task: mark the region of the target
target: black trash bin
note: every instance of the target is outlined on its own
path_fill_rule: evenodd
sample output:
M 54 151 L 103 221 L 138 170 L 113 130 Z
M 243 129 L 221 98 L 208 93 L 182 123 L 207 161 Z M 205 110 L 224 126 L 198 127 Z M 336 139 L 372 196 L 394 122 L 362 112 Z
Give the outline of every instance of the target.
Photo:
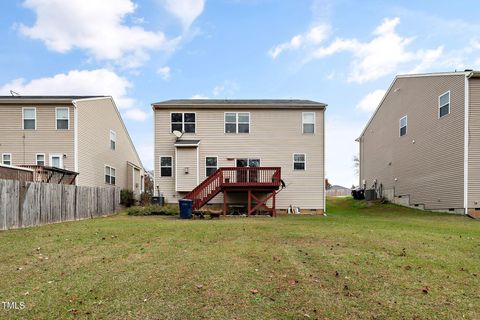
M 192 217 L 193 205 L 193 201 L 189 199 L 181 199 L 180 198 L 179 203 L 180 219 L 191 219 Z
M 164 197 L 162 196 L 156 196 L 152 197 L 151 203 L 154 204 L 162 206 L 164 205 Z

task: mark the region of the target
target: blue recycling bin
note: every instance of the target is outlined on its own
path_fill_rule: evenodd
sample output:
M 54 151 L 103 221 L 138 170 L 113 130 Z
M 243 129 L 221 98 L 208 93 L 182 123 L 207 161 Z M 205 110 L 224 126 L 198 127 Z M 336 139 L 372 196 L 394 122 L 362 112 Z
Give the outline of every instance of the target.
M 193 205 L 193 201 L 189 199 L 181 199 L 180 198 L 179 203 L 180 219 L 191 219 L 192 217 Z

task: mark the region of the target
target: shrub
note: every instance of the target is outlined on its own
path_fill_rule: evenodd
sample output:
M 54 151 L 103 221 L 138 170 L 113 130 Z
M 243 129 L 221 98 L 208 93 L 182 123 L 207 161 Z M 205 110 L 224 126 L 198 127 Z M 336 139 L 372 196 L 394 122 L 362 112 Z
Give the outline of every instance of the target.
M 126 189 L 122 189 L 120 193 L 120 203 L 125 206 L 127 207 L 131 207 L 133 205 L 135 201 L 133 191 Z
M 127 215 L 138 216 L 161 215 L 163 215 L 174 216 L 179 214 L 179 210 L 177 206 L 172 206 L 148 205 L 143 207 L 137 206 L 131 207 L 127 209 Z

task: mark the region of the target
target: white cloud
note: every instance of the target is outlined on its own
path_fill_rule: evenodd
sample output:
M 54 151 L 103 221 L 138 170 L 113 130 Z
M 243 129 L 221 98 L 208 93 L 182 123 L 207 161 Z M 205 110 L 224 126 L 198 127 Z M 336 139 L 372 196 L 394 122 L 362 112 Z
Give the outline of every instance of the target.
M 128 119 L 136 121 L 142 121 L 146 120 L 147 116 L 148 116 L 147 113 L 142 110 L 138 108 L 127 109 L 123 114 L 123 116 Z
M 20 25 L 19 29 L 22 34 L 31 38 L 43 41 L 50 50 L 62 53 L 78 48 L 86 50 L 90 55 L 99 60 L 110 60 L 125 67 L 137 67 L 149 59 L 148 50 L 173 50 L 179 39 L 168 40 L 163 32 L 148 31 L 138 25 L 129 26 L 124 23 L 125 17 L 134 13 L 136 6 L 131 0 L 46 0 L 27 0 L 22 4 L 27 8 L 33 10 L 36 15 L 36 20 L 33 26 Z
M 235 81 L 227 80 L 222 83 L 218 85 L 213 88 L 212 93 L 214 97 L 218 97 L 222 95 L 223 97 L 232 96 L 233 96 L 238 89 L 238 85 Z
M 15 79 L 10 82 L 0 86 L 0 94 L 4 94 L 8 95 L 10 90 L 20 93 L 20 95 L 104 95 L 113 97 L 118 108 L 123 111 L 127 118 L 138 121 L 143 121 L 147 116 L 145 112 L 135 108 L 136 101 L 132 98 L 128 96 L 128 91 L 133 85 L 126 79 L 109 70 L 103 69 L 97 69 L 95 70 L 73 70 L 66 73 L 57 74 L 51 77 L 45 77 L 28 81 L 22 78 Z
M 421 50 L 417 52 L 417 56 L 420 60 L 420 63 L 417 65 L 411 70 L 407 73 L 420 73 L 430 69 L 433 65 L 437 63 L 442 56 L 443 54 L 443 46 L 441 46 L 436 49 L 425 50 Z
M 158 74 L 163 78 L 161 79 L 168 80 L 170 78 L 170 74 L 171 70 L 169 66 L 166 66 L 162 67 L 157 70 L 157 74 Z
M 292 37 L 290 41 L 283 43 L 269 50 L 269 55 L 274 59 L 278 57 L 281 53 L 287 50 L 294 50 L 299 48 L 305 46 L 317 45 L 324 41 L 328 36 L 330 32 L 330 26 L 323 24 L 312 26 L 306 33 L 297 35 Z
M 164 0 L 165 6 L 167 10 L 178 18 L 182 23 L 184 29 L 188 29 L 198 16 L 200 16 L 204 9 L 205 0 Z
M 205 95 L 201 94 L 196 94 L 192 96 L 191 99 L 209 99 L 209 97 Z
M 304 49 L 306 58 L 304 60 L 305 63 L 315 59 L 323 59 L 332 55 L 344 52 L 349 52 L 353 57 L 347 77 L 350 82 L 364 83 L 364 82 L 378 79 L 384 76 L 396 73 L 401 66 L 410 65 L 416 71 L 423 71 L 428 69 L 442 57 L 443 51 L 443 46 L 434 49 L 420 50 L 415 51 L 408 48 L 413 41 L 415 37 L 406 37 L 399 34 L 396 29 L 400 22 L 400 18 L 397 17 L 392 19 L 384 19 L 380 25 L 373 31 L 371 40 L 367 41 L 361 41 L 355 38 L 338 38 L 333 41 L 327 46 L 322 46 L 323 41 L 327 37 L 329 28 L 323 27 L 324 32 L 315 32 L 313 36 L 307 37 L 310 31 L 303 35 L 296 36 L 286 43 L 280 45 L 269 51 L 270 55 L 274 58 L 278 56 L 281 52 L 288 49 L 293 50 Z M 310 44 L 310 46 L 303 45 Z
M 357 104 L 356 109 L 361 111 L 370 113 L 376 110 L 380 102 L 383 98 L 386 92 L 386 90 L 378 89 L 368 94 Z

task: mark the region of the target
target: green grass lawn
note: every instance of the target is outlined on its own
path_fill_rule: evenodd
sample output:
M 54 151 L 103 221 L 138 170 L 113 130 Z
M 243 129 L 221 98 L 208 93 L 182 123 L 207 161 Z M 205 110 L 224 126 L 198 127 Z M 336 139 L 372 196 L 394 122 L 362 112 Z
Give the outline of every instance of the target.
M 133 217 L 124 215 L 17 230 L 0 232 L 0 301 L 25 302 L 24 310 L 4 310 L 0 303 L 0 319 L 18 318 L 47 319 L 76 318 L 107 319 L 422 319 L 480 319 L 480 222 L 460 216 L 423 212 L 390 205 L 369 206 L 349 199 L 335 199 L 328 202 L 328 216 L 284 216 L 277 218 L 249 218 L 184 221 L 162 217 Z

